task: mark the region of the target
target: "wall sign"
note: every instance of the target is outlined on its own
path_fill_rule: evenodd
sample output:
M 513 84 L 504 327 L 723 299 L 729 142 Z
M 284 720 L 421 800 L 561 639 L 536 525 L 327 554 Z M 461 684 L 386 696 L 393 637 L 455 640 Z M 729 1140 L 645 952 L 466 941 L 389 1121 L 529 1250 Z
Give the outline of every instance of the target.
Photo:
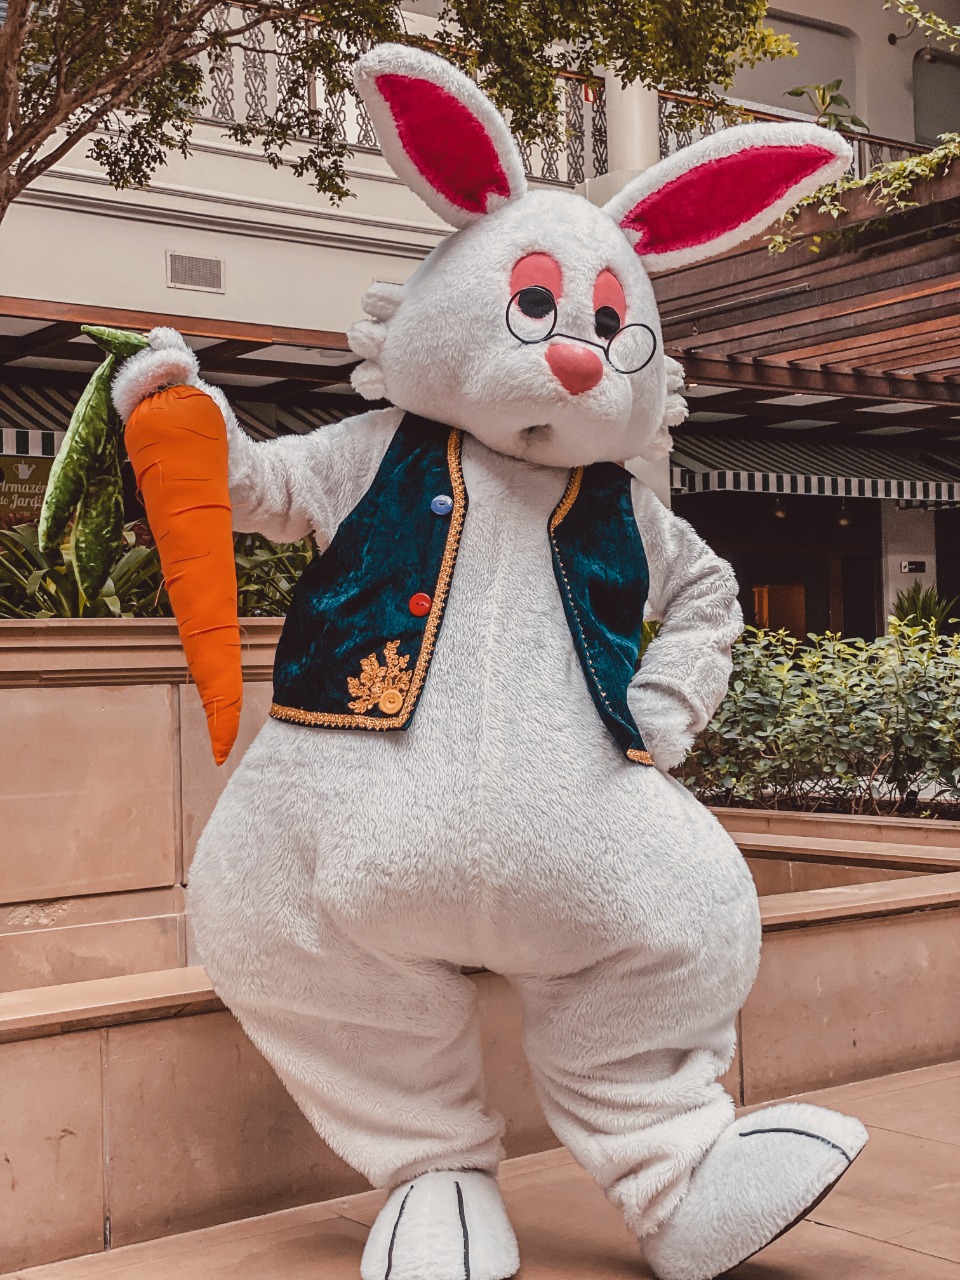
M 40 457 L 0 455 L 0 522 L 4 525 L 33 522 L 38 519 L 53 459 Z

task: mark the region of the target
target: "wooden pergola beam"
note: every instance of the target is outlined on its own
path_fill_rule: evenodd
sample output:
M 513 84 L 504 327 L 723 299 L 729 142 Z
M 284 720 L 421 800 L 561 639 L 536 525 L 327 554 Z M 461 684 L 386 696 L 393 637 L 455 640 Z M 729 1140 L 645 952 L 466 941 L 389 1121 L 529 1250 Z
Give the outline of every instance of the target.
M 3 338 L 0 342 L 0 366 L 22 358 L 47 354 L 60 348 L 79 333 L 79 325 L 69 321 L 60 321 L 48 325 L 32 333 L 18 337 Z M 74 355 L 77 348 L 73 348 L 69 354 Z
M 256 340 L 258 345 L 279 344 L 349 351 L 346 335 L 342 332 L 307 329 L 140 311 L 127 309 L 67 303 L 0 295 L 0 315 L 51 321 L 69 321 L 76 325 L 92 324 L 146 331 L 156 326 L 170 326 L 188 336 Z
M 801 392 L 859 399 L 913 401 L 930 405 L 948 404 L 956 408 L 958 404 L 956 388 L 939 381 L 832 373 L 821 370 L 788 367 L 757 361 L 750 362 L 697 356 L 676 349 L 671 352 L 683 364 L 688 382 L 746 387 L 757 387 L 785 394 Z M 805 416 L 799 408 L 795 416 Z

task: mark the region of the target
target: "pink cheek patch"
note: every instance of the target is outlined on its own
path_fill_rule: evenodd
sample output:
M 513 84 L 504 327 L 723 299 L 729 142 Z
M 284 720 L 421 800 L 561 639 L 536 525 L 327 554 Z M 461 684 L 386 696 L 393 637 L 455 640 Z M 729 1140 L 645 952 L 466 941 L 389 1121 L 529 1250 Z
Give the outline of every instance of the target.
M 621 325 L 625 322 L 627 310 L 624 291 L 618 279 L 611 270 L 606 269 L 598 276 L 594 289 L 593 304 L 594 312 L 605 306 L 612 308 L 620 318 Z
M 560 299 L 562 290 L 562 271 L 560 265 L 551 255 L 540 252 L 528 254 L 517 262 L 512 271 L 510 282 L 510 293 L 511 297 L 524 288 L 538 286 L 549 289 L 555 299 Z
M 476 214 L 486 213 L 491 194 L 509 199 L 510 187 L 496 148 L 479 120 L 452 94 L 427 80 L 396 74 L 385 74 L 376 78 L 377 88 L 389 107 L 405 153 L 429 185 L 455 207 Z

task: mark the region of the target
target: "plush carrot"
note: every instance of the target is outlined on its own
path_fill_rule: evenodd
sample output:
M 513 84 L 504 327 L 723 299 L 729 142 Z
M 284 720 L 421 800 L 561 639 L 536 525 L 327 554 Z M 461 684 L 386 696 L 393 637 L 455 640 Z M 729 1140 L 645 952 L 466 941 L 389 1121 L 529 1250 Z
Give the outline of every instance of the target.
M 205 709 L 216 764 L 224 763 L 236 738 L 242 701 L 242 678 L 236 571 L 228 481 L 227 435 L 222 413 L 212 398 L 196 387 L 176 386 L 158 392 L 141 403 L 128 418 L 124 438 L 158 550 L 168 593 L 189 667 Z

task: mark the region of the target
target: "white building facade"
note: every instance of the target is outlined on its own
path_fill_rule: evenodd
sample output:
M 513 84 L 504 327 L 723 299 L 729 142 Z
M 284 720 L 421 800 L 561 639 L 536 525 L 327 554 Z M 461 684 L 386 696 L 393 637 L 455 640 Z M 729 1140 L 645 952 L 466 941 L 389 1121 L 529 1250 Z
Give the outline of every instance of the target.
M 259 154 L 224 138 L 224 125 L 271 103 L 277 71 L 277 57 L 263 33 L 210 70 L 210 119 L 198 122 L 189 159 L 172 154 L 146 191 L 115 191 L 82 146 L 23 194 L 0 227 L 0 406 L 5 454 L 23 454 L 23 431 L 36 429 L 43 411 L 22 409 L 28 399 L 68 400 L 90 371 L 93 351 L 76 327 L 85 319 L 138 325 L 169 320 L 186 329 L 194 346 L 216 354 L 209 376 L 249 403 L 267 429 L 278 424 L 277 403 L 294 407 L 295 430 L 324 420 L 350 389 L 332 370 L 351 362 L 342 335 L 360 315 L 359 298 L 373 280 L 403 282 L 447 230 L 387 168 L 352 98 L 317 99 L 354 148 L 347 166 L 353 197 L 337 206 L 294 176 L 289 165 L 274 170 Z M 806 0 L 790 13 L 771 9 L 770 22 L 796 38 L 800 56 L 743 72 L 731 96 L 776 114 L 803 112 L 810 104 L 784 94 L 793 85 L 841 80 L 854 109 L 885 140 L 930 144 L 932 129 L 960 129 L 960 64 L 877 0 Z M 559 146 L 529 149 L 533 180 L 569 185 L 598 202 L 683 140 L 670 127 L 671 100 L 636 85 L 625 89 L 608 73 L 593 80 L 557 79 L 563 138 Z M 883 544 L 884 584 L 884 605 L 899 582 L 899 560 L 924 559 L 923 581 L 936 582 L 931 512 L 902 512 L 884 503 Z M 666 466 L 647 472 L 651 482 L 668 499 L 669 471 Z M 960 0 L 940 0 L 940 12 L 960 22 Z M 410 27 L 428 21 L 420 14 L 409 14 Z M 311 379 L 311 371 L 326 371 L 324 382 Z

